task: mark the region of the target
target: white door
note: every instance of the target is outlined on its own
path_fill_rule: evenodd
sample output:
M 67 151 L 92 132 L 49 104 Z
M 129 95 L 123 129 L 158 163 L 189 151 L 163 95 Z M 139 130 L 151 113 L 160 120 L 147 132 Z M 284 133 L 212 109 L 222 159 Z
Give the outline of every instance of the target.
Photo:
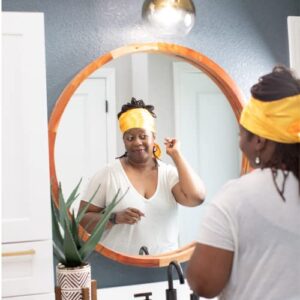
M 86 184 L 94 173 L 114 159 L 116 154 L 116 139 L 115 92 L 114 79 L 115 81 L 114 69 L 102 69 L 97 71 L 84 81 L 75 92 L 64 111 L 63 115 L 58 128 L 55 147 L 55 162 L 57 178 L 62 184 L 65 197 L 68 196 L 81 178 L 83 180 L 79 192 L 82 193 Z
M 43 13 L 2 13 L 2 84 L 3 88 L 2 103 L 2 212 L 2 242 L 32 241 L 36 240 L 51 239 L 50 202 L 48 143 L 46 84 L 45 60 L 44 26 Z
M 238 177 L 240 172 L 240 153 L 238 145 L 238 125 L 233 112 L 227 99 L 213 81 L 205 74 L 198 69 L 186 63 L 176 62 L 174 65 L 174 74 L 176 135 L 181 141 L 183 153 L 190 164 L 203 180 L 207 191 L 207 196 L 204 204 L 196 208 L 192 208 L 180 207 L 180 243 L 183 245 L 195 239 L 194 233 L 201 223 L 201 217 L 205 211 L 206 206 L 212 197 L 227 180 Z

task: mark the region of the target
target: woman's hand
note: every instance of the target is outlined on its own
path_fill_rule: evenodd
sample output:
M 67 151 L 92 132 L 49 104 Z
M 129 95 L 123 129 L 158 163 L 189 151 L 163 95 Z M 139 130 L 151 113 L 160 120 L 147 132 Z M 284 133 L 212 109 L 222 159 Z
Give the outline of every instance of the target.
M 164 143 L 166 147 L 166 152 L 169 156 L 173 157 L 173 155 L 179 152 L 180 148 L 180 144 L 179 140 L 178 140 L 174 138 L 168 138 L 170 137 L 166 138 L 165 139 Z
M 128 208 L 124 210 L 116 213 L 116 224 L 134 224 L 140 221 L 142 216 L 144 216 L 144 213 L 139 210 L 135 208 Z

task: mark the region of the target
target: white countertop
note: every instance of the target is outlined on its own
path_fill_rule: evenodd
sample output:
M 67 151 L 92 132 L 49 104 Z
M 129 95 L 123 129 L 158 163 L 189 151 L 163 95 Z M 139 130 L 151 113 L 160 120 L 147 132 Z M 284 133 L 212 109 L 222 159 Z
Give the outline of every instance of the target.
M 149 283 L 134 285 L 117 287 L 98 289 L 97 292 L 97 296 L 99 300 L 113 300 L 117 299 L 124 300 L 144 300 L 144 297 L 139 297 L 135 298 L 133 294 L 150 292 L 153 294 L 150 297 L 151 300 L 166 300 L 166 289 L 168 289 L 168 281 L 163 281 L 161 282 Z M 177 290 L 177 300 L 189 300 L 191 292 L 189 287 L 187 283 L 181 285 L 178 280 L 173 280 L 173 288 Z M 202 297 L 200 300 L 207 299 Z M 214 298 L 215 300 L 218 298 Z

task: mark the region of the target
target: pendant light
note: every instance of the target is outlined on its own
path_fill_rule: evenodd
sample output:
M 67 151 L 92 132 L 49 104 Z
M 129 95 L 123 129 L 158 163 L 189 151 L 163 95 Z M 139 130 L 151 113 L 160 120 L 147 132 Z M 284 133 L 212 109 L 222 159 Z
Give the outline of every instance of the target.
M 184 35 L 188 33 L 192 28 L 194 24 L 195 18 L 195 8 L 192 0 L 145 0 L 143 6 L 142 11 L 142 15 L 143 19 L 147 22 L 156 30 L 163 34 L 170 35 Z

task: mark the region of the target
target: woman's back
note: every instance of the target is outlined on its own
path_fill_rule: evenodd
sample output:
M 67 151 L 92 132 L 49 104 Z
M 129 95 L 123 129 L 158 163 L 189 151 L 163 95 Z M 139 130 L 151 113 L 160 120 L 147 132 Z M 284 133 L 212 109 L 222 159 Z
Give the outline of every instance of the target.
M 298 181 L 290 171 L 285 182 L 285 190 L 286 202 L 282 200 L 275 187 L 270 169 L 258 170 L 229 183 L 219 194 L 214 204 L 222 217 L 217 216 L 220 220 L 224 219 L 227 224 L 221 224 L 228 229 L 228 248 L 232 242 L 234 254 L 234 262 L 230 279 L 220 299 L 265 299 L 300 299 L 300 287 L 298 283 L 300 276 L 300 200 L 298 188 Z M 279 170 L 276 183 L 281 187 L 283 180 L 283 173 Z

